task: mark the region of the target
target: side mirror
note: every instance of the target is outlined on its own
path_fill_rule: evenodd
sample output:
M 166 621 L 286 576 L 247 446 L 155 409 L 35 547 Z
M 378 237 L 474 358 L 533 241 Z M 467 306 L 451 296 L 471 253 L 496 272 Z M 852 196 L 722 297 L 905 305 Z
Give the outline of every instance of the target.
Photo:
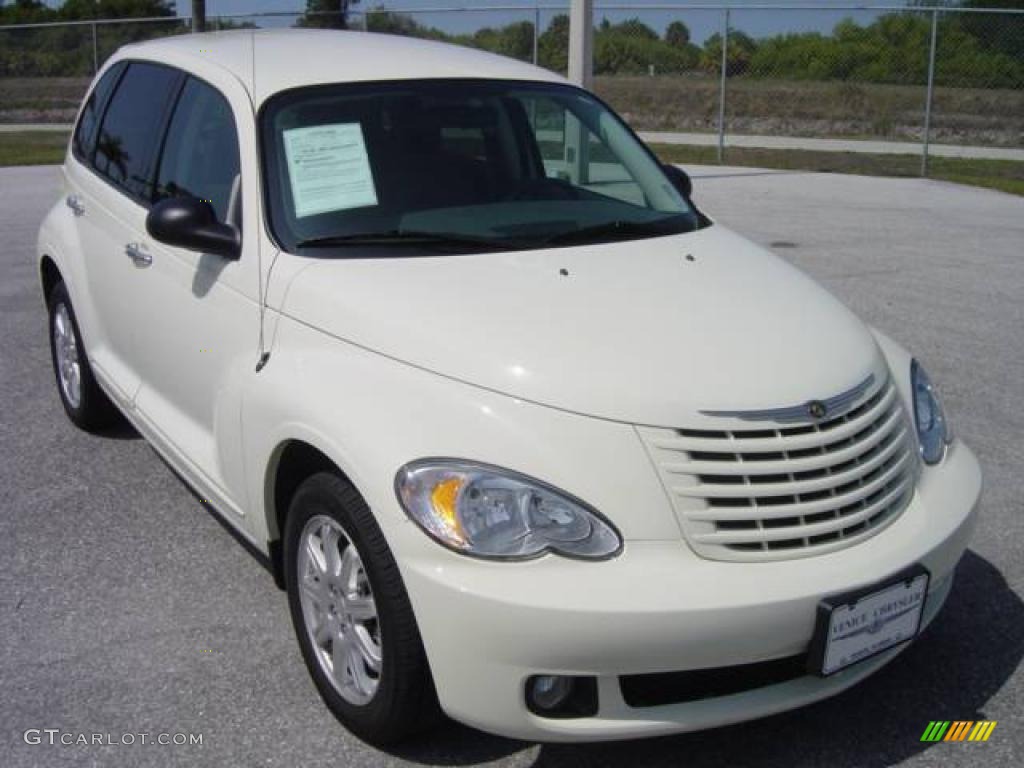
M 205 253 L 212 253 L 228 259 L 238 259 L 241 252 L 241 235 L 235 227 L 219 222 L 210 203 L 189 197 L 177 197 L 162 200 L 153 206 L 146 220 L 146 229 L 153 238 L 163 243 Z
M 668 163 L 664 163 L 662 168 L 666 175 L 672 183 L 675 188 L 689 201 L 692 196 L 692 182 L 689 176 L 685 171 L 678 167 Z

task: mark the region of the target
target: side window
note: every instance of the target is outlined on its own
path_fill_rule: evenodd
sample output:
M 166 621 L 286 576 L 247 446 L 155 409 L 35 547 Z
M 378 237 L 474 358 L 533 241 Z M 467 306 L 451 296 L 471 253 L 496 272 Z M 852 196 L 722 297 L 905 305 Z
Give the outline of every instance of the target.
M 220 221 L 227 222 L 232 191 L 240 172 L 239 154 L 236 127 L 230 106 L 224 97 L 212 87 L 193 78 L 188 78 L 171 120 L 157 176 L 156 200 L 169 197 L 188 196 L 209 201 Z
M 76 156 L 84 162 L 88 162 L 95 147 L 98 124 L 111 93 L 124 70 L 124 65 L 120 63 L 110 68 L 103 76 L 93 89 L 83 109 L 74 133 L 73 150 Z
M 566 123 L 566 111 L 562 106 L 551 100 L 542 98 L 528 98 L 523 101 L 548 177 L 556 177 L 565 161 Z
M 133 196 L 147 202 L 152 199 L 152 183 L 154 158 L 161 136 L 166 110 L 171 96 L 180 82 L 181 74 L 176 70 L 159 65 L 141 62 L 132 62 L 118 85 L 104 118 L 97 142 L 93 165 L 96 171 Z
M 605 196 L 642 206 L 646 205 L 644 193 L 634 176 L 616 157 L 604 136 L 593 132 L 570 110 L 556 100 L 541 97 L 524 101 L 524 108 L 530 117 L 531 125 L 547 176 Z

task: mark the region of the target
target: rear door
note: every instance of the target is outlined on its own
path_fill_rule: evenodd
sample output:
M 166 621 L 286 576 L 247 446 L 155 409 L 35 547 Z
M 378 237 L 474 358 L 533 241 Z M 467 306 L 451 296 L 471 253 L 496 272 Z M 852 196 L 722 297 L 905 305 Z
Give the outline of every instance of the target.
M 67 204 L 75 214 L 81 244 L 92 337 L 89 342 L 89 355 L 98 374 L 123 405 L 130 408 L 139 384 L 139 367 L 135 357 L 137 322 L 143 307 L 137 290 L 140 274 L 148 267 L 135 234 L 142 228 L 153 197 L 153 182 L 158 144 L 170 105 L 181 86 L 182 74 L 170 68 L 147 62 L 121 64 L 108 83 L 105 77 L 97 87 L 97 103 L 86 106 L 76 135 L 75 162 L 69 163 Z M 98 92 L 101 85 L 110 92 L 109 98 Z
M 92 192 L 95 184 L 92 167 L 95 148 L 101 121 L 107 105 L 126 67 L 126 63 L 120 62 L 106 70 L 88 96 L 80 115 L 72 138 L 71 153 L 65 164 L 66 199 L 65 203 L 77 237 L 76 260 L 66 267 L 66 274 L 80 329 L 94 369 L 112 391 L 127 405 L 126 382 L 128 377 L 123 364 L 118 364 L 124 349 L 123 339 L 114 339 L 118 328 L 104 311 L 103 302 L 94 293 L 94 288 L 107 283 L 107 277 L 93 273 L 101 270 L 120 269 L 123 265 L 109 256 L 110 244 L 102 225 L 107 220 L 96 206 Z M 115 354 L 115 345 L 122 351 Z

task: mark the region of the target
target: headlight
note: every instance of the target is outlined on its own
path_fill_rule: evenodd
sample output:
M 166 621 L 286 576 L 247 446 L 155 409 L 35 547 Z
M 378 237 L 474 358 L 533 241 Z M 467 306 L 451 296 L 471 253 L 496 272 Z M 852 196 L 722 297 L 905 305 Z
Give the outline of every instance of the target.
M 539 481 L 507 470 L 461 460 L 420 460 L 400 468 L 396 478 L 396 492 L 407 514 L 430 535 L 446 546 L 467 554 L 490 558 L 523 559 L 538 556 L 548 551 L 571 557 L 596 559 L 609 557 L 618 553 L 622 545 L 619 535 L 598 513 L 579 500 Z
M 924 370 L 917 361 L 913 360 L 911 364 L 911 380 L 913 395 L 914 414 L 921 455 L 926 464 L 936 464 L 942 459 L 946 446 L 952 438 L 943 410 L 933 386 Z

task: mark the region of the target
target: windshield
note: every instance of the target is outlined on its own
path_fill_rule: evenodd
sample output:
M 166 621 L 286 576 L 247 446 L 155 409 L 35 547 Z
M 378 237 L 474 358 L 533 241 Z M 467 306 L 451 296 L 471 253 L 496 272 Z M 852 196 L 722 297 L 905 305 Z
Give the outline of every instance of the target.
M 516 81 L 464 80 L 417 80 L 318 86 L 289 91 L 272 98 L 262 111 L 260 123 L 271 232 L 285 250 L 331 256 L 412 255 L 440 250 L 481 251 L 551 247 L 647 237 L 692 231 L 700 218 L 661 169 L 657 161 L 615 114 L 588 93 L 570 86 Z

